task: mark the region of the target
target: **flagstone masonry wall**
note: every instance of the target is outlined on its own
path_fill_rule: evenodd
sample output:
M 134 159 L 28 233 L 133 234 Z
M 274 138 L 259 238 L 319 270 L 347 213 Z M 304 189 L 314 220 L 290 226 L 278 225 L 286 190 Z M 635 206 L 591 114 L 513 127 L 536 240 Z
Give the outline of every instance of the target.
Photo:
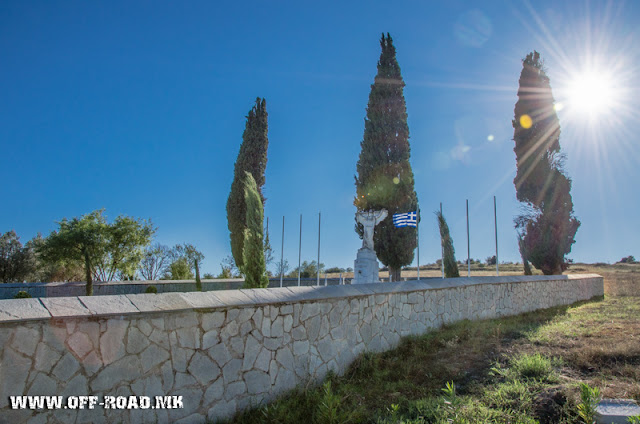
M 379 352 L 395 347 L 403 336 L 421 334 L 445 324 L 465 319 L 495 318 L 590 299 L 604 294 L 602 277 L 595 275 L 571 275 L 567 276 L 485 277 L 358 285 L 239 290 L 193 293 L 142 294 L 109 296 L 0 300 L 0 423 L 105 423 L 116 422 L 201 423 L 227 417 L 241 410 L 273 399 L 300 384 L 321 381 L 330 369 L 341 374 L 360 353 L 367 351 Z M 66 396 L 95 395 L 102 401 L 104 396 L 183 396 L 183 409 L 105 409 L 11 410 L 8 397 L 16 395 L 55 395 Z

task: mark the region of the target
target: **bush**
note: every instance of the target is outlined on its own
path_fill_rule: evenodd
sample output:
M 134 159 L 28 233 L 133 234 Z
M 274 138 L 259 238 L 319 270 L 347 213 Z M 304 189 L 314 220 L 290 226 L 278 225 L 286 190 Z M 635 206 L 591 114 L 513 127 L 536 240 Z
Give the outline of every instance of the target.
M 157 288 L 153 285 L 151 285 L 146 288 L 145 293 L 150 293 L 157 294 Z
M 32 297 L 28 292 L 24 291 L 19 291 L 14 297 L 14 299 L 27 298 L 32 298 Z
M 623 263 L 632 264 L 636 263 L 635 257 L 631 255 L 627 257 L 623 257 L 618 263 Z
M 519 376 L 525 379 L 547 380 L 553 371 L 552 367 L 551 360 L 537 353 L 533 355 L 523 355 L 513 361 L 512 368 Z
M 325 270 L 325 273 L 344 273 L 345 271 L 345 269 L 338 267 L 333 267 Z

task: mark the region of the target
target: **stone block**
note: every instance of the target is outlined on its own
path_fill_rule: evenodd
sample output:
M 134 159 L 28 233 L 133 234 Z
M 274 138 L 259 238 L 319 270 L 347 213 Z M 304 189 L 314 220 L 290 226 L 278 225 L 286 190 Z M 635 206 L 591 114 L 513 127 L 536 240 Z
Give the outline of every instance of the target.
M 36 370 L 41 371 L 49 372 L 55 365 L 61 357 L 61 354 L 55 350 L 51 349 L 48 345 L 44 343 L 40 343 L 37 348 L 35 354 L 34 366 Z
M 77 297 L 53 297 L 51 298 L 40 298 L 40 300 L 45 307 L 54 318 L 73 317 L 83 317 L 90 316 L 91 312 L 84 306 Z
M 80 368 L 79 364 L 75 357 L 70 353 L 66 353 L 53 369 L 53 375 L 60 381 L 64 383 L 70 379 Z
M 171 293 L 149 294 L 128 294 L 126 296 L 137 309 L 141 312 L 176 311 L 193 309 L 191 305 L 178 293 Z
M 596 424 L 628 424 L 628 417 L 640 415 L 640 408 L 634 400 L 628 399 L 604 399 L 597 405 L 596 412 Z
M 257 394 L 264 393 L 269 391 L 271 387 L 271 380 L 268 374 L 265 372 L 257 370 L 253 370 L 248 372 L 244 374 L 244 380 L 248 388 L 248 392 L 251 394 Z
M 209 356 L 222 368 L 228 361 L 232 359 L 232 357 L 227 347 L 224 343 L 220 343 L 215 345 L 208 349 Z
M 29 327 L 18 327 L 15 331 L 13 339 L 12 346 L 15 350 L 24 354 L 30 357 L 33 356 L 37 346 L 40 339 L 40 335 L 39 331 L 35 328 Z
M 222 371 L 224 379 L 225 384 L 228 384 L 232 382 L 236 381 L 240 379 L 240 372 L 242 367 L 243 361 L 240 359 L 232 359 L 223 367 Z
M 104 295 L 102 296 L 79 296 L 78 299 L 88 310 L 92 315 L 114 315 L 133 314 L 141 312 L 132 303 L 128 297 L 123 295 Z
M 179 293 L 180 297 L 188 304 L 194 309 L 204 309 L 219 308 L 227 306 L 212 292 L 187 292 L 185 293 Z
M 255 303 L 253 299 L 252 299 L 240 290 L 221 290 L 219 291 L 211 292 L 221 303 L 227 307 L 236 306 L 253 306 Z
M 143 373 L 146 373 L 150 370 L 166 361 L 170 359 L 168 351 L 154 344 L 151 344 L 142 352 L 140 356 Z
M 221 328 L 225 320 L 225 314 L 224 310 L 219 312 L 207 313 L 202 315 L 202 329 L 206 332 L 212 329 L 217 329 Z
M 31 320 L 52 318 L 50 313 L 37 298 L 28 298 L 26 299 L 6 299 L 0 300 L 0 322 L 22 321 Z
M 195 377 L 202 386 L 206 386 L 210 382 L 215 380 L 220 374 L 220 368 L 206 355 L 200 352 L 196 352 L 190 362 L 188 368 L 188 372 Z
M 21 395 L 26 394 L 24 389 L 29 371 L 32 365 L 32 361 L 10 348 L 5 348 L 3 353 L 2 360 L 0 367 L 0 408 L 5 408 L 8 404 L 9 395 Z M 6 364 L 12 364 L 8 367 Z

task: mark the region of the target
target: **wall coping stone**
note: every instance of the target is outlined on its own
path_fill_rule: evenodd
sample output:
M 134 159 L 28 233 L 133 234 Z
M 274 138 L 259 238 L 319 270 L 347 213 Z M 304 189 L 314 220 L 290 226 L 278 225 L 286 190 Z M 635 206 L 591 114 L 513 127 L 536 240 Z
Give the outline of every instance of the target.
M 222 290 L 202 292 L 115 295 L 14 299 L 0 299 L 0 323 L 69 317 L 73 318 L 103 316 L 124 315 L 170 311 L 213 309 L 322 300 L 341 299 L 381 294 L 404 293 L 460 287 L 472 285 L 503 284 L 530 282 L 561 281 L 579 279 L 602 278 L 599 274 L 571 274 L 567 275 L 539 276 L 466 277 L 443 279 L 433 278 L 392 283 L 378 283 L 353 285 L 309 286 L 274 288 Z
M 90 316 L 91 312 L 85 306 L 77 297 L 53 297 L 51 298 L 40 298 L 40 301 L 49 312 L 52 318 L 60 318 L 84 316 Z
M 51 314 L 42 304 L 38 298 L 26 298 L 24 299 L 12 299 L 0 300 L 0 322 L 25 321 L 30 320 L 47 319 L 51 318 Z

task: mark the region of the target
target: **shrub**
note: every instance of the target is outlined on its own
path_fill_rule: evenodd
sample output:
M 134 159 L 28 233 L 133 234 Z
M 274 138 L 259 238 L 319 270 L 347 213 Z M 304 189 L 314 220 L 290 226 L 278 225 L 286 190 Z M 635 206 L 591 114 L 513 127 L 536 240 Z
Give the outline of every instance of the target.
M 157 294 L 157 289 L 154 285 L 150 285 L 146 288 L 145 293 L 150 293 Z
M 24 291 L 19 291 L 14 297 L 15 299 L 26 298 L 32 298 L 32 297 L 28 292 Z
M 523 355 L 513 361 L 512 368 L 520 377 L 527 379 L 534 379 L 545 380 L 549 378 L 553 371 L 552 367 L 551 360 L 537 353 L 533 355 Z
M 580 383 L 581 398 L 581 402 L 577 407 L 580 418 L 587 424 L 591 424 L 595 422 L 596 408 L 601 399 L 600 392 L 597 387 L 592 388 L 584 383 Z

